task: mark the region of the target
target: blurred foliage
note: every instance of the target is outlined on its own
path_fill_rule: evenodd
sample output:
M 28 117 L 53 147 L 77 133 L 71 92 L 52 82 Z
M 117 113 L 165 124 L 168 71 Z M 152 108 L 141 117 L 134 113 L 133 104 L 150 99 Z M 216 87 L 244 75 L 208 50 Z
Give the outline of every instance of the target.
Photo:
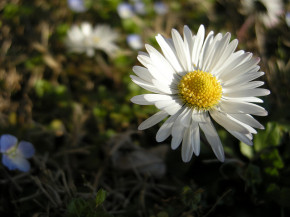
M 68 8 L 67 1 L 51 0 L 1 0 L 0 5 L 0 126 L 2 134 L 8 133 L 33 143 L 37 151 L 31 162 L 33 167 L 29 173 L 9 171 L 0 164 L 0 216 L 62 216 L 169 217 L 222 217 L 226 216 L 245 217 L 257 216 L 270 217 L 275 216 L 284 217 L 290 215 L 290 116 L 288 110 L 290 106 L 290 39 L 290 32 L 285 20 L 285 12 L 279 17 L 279 24 L 269 29 L 256 17 L 242 12 L 241 1 L 219 0 L 186 0 L 176 1 L 164 0 L 170 10 L 162 16 L 155 13 L 153 7 L 154 0 L 143 0 L 147 13 L 143 15 L 135 14 L 131 19 L 120 19 L 116 9 L 121 0 L 85 0 L 88 10 L 84 13 L 75 13 Z M 130 76 L 133 65 L 140 65 L 137 60 L 137 51 L 130 49 L 126 42 L 126 35 L 133 33 L 140 34 L 144 43 L 150 44 L 160 50 L 154 36 L 159 33 L 169 38 L 172 27 L 180 30 L 187 24 L 195 33 L 202 22 L 206 27 L 206 31 L 231 32 L 232 38 L 238 38 L 240 43 L 238 48 L 252 52 L 261 58 L 261 70 L 266 72 L 264 78 L 266 88 L 271 89 L 271 95 L 264 98 L 264 105 L 269 112 L 269 116 L 257 118 L 266 128 L 254 135 L 254 146 L 250 147 L 237 141 L 223 129 L 218 128 L 226 153 L 226 162 L 222 164 L 216 160 L 211 150 L 206 144 L 202 144 L 200 157 L 192 159 L 187 165 L 181 161 L 180 150 L 153 149 L 160 146 L 154 139 L 159 126 L 140 132 L 136 131 L 139 124 L 157 110 L 152 106 L 139 106 L 130 102 L 130 97 L 147 92 L 131 82 Z M 90 58 L 83 54 L 68 53 L 64 43 L 67 30 L 74 24 L 78 24 L 86 20 L 92 24 L 107 23 L 117 30 L 120 36 L 117 43 L 120 49 L 115 58 L 111 58 L 101 51 L 97 52 L 95 56 Z M 132 156 L 139 157 L 139 162 L 129 163 Z M 285 10 L 290 10 L 289 2 L 283 1 Z M 165 147 L 170 147 L 170 140 L 165 140 Z M 143 169 L 145 160 L 151 164 Z M 120 169 L 126 163 L 127 169 Z M 116 163 L 113 159 L 122 159 Z

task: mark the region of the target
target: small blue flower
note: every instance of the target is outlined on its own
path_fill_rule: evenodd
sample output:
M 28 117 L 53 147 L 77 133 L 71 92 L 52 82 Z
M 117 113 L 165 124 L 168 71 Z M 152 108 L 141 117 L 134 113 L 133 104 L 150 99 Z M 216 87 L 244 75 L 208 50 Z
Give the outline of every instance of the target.
M 287 12 L 285 16 L 286 23 L 289 28 L 290 26 L 290 12 Z
M 88 9 L 85 6 L 84 1 L 82 0 L 67 0 L 68 5 L 71 10 L 75 12 L 84 12 Z
M 154 9 L 157 14 L 162 15 L 166 14 L 168 11 L 168 6 L 162 2 L 158 1 L 160 2 L 155 2 L 154 5 Z
M 136 1 L 134 4 L 134 9 L 137 14 L 144 15 L 146 14 L 146 10 L 145 5 L 142 1 Z
M 28 160 L 27 159 L 33 156 L 35 152 L 35 150 L 33 146 L 30 142 L 22 141 L 21 140 L 18 144 L 18 139 L 15 137 L 9 134 L 5 134 L 1 136 L 0 141 L 0 152 L 3 154 L 2 158 L 2 162 L 9 170 L 13 170 L 17 169 L 23 172 L 26 172 L 30 170 L 30 164 Z
M 117 11 L 119 15 L 122 19 L 126 19 L 131 18 L 134 14 L 133 10 L 133 6 L 132 5 L 128 3 L 123 2 L 119 4 L 117 8 Z
M 143 48 L 143 43 L 140 35 L 136 34 L 131 34 L 127 36 L 127 42 L 129 46 L 133 49 L 138 50 L 142 48 Z

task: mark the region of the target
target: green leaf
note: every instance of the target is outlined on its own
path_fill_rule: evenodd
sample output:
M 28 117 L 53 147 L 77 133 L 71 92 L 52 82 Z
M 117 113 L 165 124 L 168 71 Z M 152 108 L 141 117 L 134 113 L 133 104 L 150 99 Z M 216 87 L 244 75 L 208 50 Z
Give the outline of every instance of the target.
M 284 167 L 284 164 L 277 149 L 274 149 L 274 150 L 266 152 L 262 154 L 261 155 L 261 159 L 267 163 L 269 164 L 267 165 L 272 165 L 274 168 L 281 169 Z
M 264 170 L 266 174 L 271 175 L 269 176 L 274 176 L 278 177 L 279 175 L 279 171 L 275 168 L 270 167 L 266 167 Z
M 278 176 L 279 174 L 279 173 L 278 169 L 282 169 L 284 166 L 284 164 L 280 155 L 277 149 L 273 149 L 275 150 L 268 151 L 262 154 L 261 155 L 261 159 L 265 165 L 266 166 L 264 170 L 265 172 L 266 173 L 271 176 Z
M 260 168 L 258 166 L 251 164 L 250 163 L 245 171 L 245 176 L 246 186 L 249 187 L 253 187 L 253 188 L 257 185 L 258 185 L 262 182 L 262 178 Z
M 30 7 L 26 6 L 21 6 L 14 4 L 7 4 L 4 8 L 4 14 L 3 12 L 4 17 L 8 19 L 12 19 L 13 18 L 21 15 L 23 16 L 32 14 L 33 11 Z
M 103 203 L 105 201 L 107 193 L 105 190 L 101 189 L 97 192 L 96 199 L 96 207 L 97 207 Z
M 87 213 L 89 213 L 91 210 L 90 206 L 89 208 L 89 203 L 84 200 L 85 199 L 79 198 L 75 198 L 68 204 L 67 209 L 67 215 L 65 216 L 72 217 L 76 217 L 87 216 Z M 86 215 L 84 215 L 85 213 Z
M 181 198 L 184 205 L 189 206 L 192 210 L 196 210 L 198 209 L 198 205 L 200 204 L 203 192 L 204 192 L 204 190 L 200 188 L 196 190 L 189 186 L 184 186 L 181 194 Z
M 290 188 L 283 188 L 281 189 L 280 198 L 280 204 L 285 207 L 290 207 L 289 199 L 290 197 Z
M 167 212 L 163 211 L 162 211 L 158 213 L 157 216 L 158 217 L 168 217 L 169 216 Z
M 250 159 L 254 156 L 253 149 L 253 147 L 246 144 L 242 142 L 240 142 L 240 149 L 243 155 L 244 155 Z
M 277 197 L 277 196 L 280 190 L 279 186 L 276 185 L 278 184 L 272 183 L 267 187 L 266 192 L 267 194 L 271 194 L 275 195 L 276 199 Z
M 280 128 L 278 124 L 273 122 L 269 122 L 266 126 L 266 128 L 265 130 L 258 133 L 254 138 L 254 147 L 255 151 L 259 151 L 258 152 L 268 147 L 277 146 L 278 146 L 281 140 L 282 136 L 282 128 Z

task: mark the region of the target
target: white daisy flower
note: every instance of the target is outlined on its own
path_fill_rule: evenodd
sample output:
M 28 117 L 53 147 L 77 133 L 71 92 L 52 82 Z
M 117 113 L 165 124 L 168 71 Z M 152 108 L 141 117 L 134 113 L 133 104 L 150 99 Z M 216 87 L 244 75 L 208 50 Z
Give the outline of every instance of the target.
M 142 105 L 155 105 L 160 111 L 141 123 L 138 129 L 144 130 L 160 122 L 169 116 L 158 131 L 156 137 L 157 142 L 162 142 L 172 134 L 171 149 L 177 149 L 182 142 L 182 161 L 187 162 L 192 158 L 193 152 L 197 157 L 200 152 L 200 128 L 219 161 L 224 161 L 224 150 L 220 139 L 212 122 L 213 119 L 235 137 L 248 145 L 252 145 L 252 135 L 258 132 L 253 128 L 265 129 L 252 115 L 266 116 L 268 111 L 252 102 L 260 103 L 264 102 L 256 96 L 269 95 L 269 90 L 258 87 L 265 83 L 261 81 L 252 81 L 265 73 L 258 70 L 260 58 L 252 58 L 252 54 L 242 50 L 234 52 L 238 44 L 237 38 L 230 42 L 231 34 L 227 32 L 224 36 L 220 33 L 215 36 L 212 30 L 205 39 L 205 30 L 202 24 L 198 31 L 197 35 L 193 35 L 188 27 L 184 26 L 184 38 L 173 28 L 172 33 L 172 39 L 168 39 L 159 34 L 155 37 L 161 48 L 163 55 L 150 45 L 145 45 L 147 52 L 140 52 L 137 58 L 145 67 L 134 66 L 133 70 L 137 76 L 131 75 L 132 81 L 141 87 L 154 93 L 135 96 L 130 100 L 134 103 Z
M 85 53 L 89 56 L 93 56 L 95 52 L 95 49 L 103 50 L 105 52 L 109 55 L 113 55 L 118 48 L 114 43 L 118 36 L 118 34 L 113 30 L 112 30 L 110 26 L 104 24 L 102 25 L 97 25 L 94 29 L 91 24 L 84 21 L 80 26 L 74 25 L 71 28 L 67 33 L 67 37 L 65 42 L 68 48 L 72 52 L 81 53 Z
M 274 26 L 278 24 L 279 22 L 279 18 L 283 13 L 283 4 L 281 0 L 243 0 L 242 3 L 245 13 L 250 14 L 254 14 L 257 18 L 263 22 L 265 26 L 269 28 Z

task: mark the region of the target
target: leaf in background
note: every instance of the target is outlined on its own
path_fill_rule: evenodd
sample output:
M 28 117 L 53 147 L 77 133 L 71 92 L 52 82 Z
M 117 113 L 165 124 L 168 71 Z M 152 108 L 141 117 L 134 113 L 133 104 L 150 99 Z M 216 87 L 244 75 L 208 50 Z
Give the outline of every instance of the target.
M 268 187 L 266 191 L 266 196 L 270 198 L 273 201 L 277 203 L 283 207 L 290 207 L 289 199 L 290 197 L 290 188 L 286 187 L 280 188 L 277 184 L 273 183 L 271 183 Z
M 285 207 L 288 207 L 289 209 L 290 205 L 289 201 L 290 195 L 290 188 L 284 187 L 286 188 L 282 188 L 281 190 L 280 197 L 280 204 Z
M 198 189 L 193 189 L 192 187 L 188 186 L 184 186 L 181 196 L 181 197 L 183 204 L 189 207 L 194 211 L 197 211 L 199 207 L 202 198 L 202 194 L 204 193 L 204 190 L 200 188 Z
M 274 146 L 278 146 L 281 140 L 282 136 L 282 132 L 281 128 L 278 124 L 273 122 L 269 122 L 268 124 L 267 122 L 266 128 L 264 131 L 260 131 L 257 135 L 254 136 L 254 150 L 258 152 L 268 147 Z
M 84 200 L 85 199 L 79 198 L 75 198 L 71 200 L 67 207 L 67 211 L 66 216 L 71 217 L 75 217 L 88 216 L 83 214 L 87 213 L 86 214 L 91 210 L 89 206 L 89 203 Z
M 102 204 L 105 200 L 106 198 L 107 192 L 101 188 L 97 193 L 96 198 L 96 207 L 97 207 Z
M 242 142 L 240 142 L 240 147 L 241 153 L 250 159 L 254 156 L 253 147 L 246 144 Z
M 262 177 L 260 167 L 257 166 L 252 164 L 249 164 L 245 171 L 245 175 L 244 176 L 246 184 L 247 189 L 248 187 L 252 188 L 255 193 L 256 189 L 256 186 L 262 183 Z
M 163 211 L 162 211 L 158 213 L 157 216 L 158 217 L 168 217 L 169 216 L 167 212 Z
M 277 149 L 273 149 L 275 150 L 268 151 L 261 154 L 261 160 L 264 162 L 265 166 L 265 170 L 264 168 L 265 173 L 271 176 L 279 176 L 279 172 L 278 170 L 283 168 L 284 166 L 284 164 L 280 155 Z
M 279 195 L 280 189 L 278 185 L 274 183 L 271 183 L 267 188 L 266 190 L 267 196 L 271 198 L 272 199 L 277 199 Z

